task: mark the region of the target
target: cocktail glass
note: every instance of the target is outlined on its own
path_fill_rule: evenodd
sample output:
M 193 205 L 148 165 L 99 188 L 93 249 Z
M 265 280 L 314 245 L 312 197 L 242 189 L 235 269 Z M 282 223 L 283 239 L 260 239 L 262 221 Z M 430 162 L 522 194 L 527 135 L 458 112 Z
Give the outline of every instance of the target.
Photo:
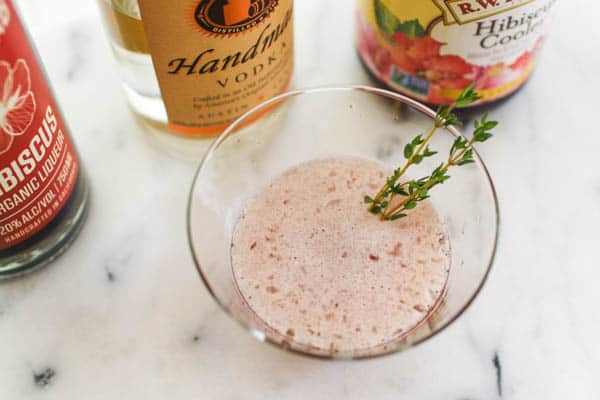
M 488 276 L 496 251 L 499 221 L 498 204 L 494 186 L 486 167 L 476 152 L 474 164 L 450 170 L 451 180 L 433 190 L 431 200 L 445 226 L 451 246 L 451 270 L 445 294 L 435 312 L 421 324 L 400 338 L 376 347 L 343 351 L 327 351 L 293 342 L 284 336 L 264 327 L 241 298 L 235 284 L 230 259 L 232 234 L 246 202 L 286 170 L 305 161 L 322 158 L 353 156 L 376 160 L 394 167 L 403 162 L 403 146 L 418 133 L 425 133 L 431 128 L 435 112 L 423 105 L 404 96 L 380 89 L 362 86 L 318 88 L 292 91 L 273 98 L 252 109 L 237 120 L 214 141 L 197 170 L 189 196 L 187 223 L 189 243 L 197 269 L 208 291 L 225 312 L 261 341 L 301 354 L 332 359 L 355 359 L 379 356 L 400 351 L 432 338 L 463 314 L 480 292 Z M 411 169 L 411 175 L 423 176 L 441 163 L 455 138 L 461 134 L 455 127 L 439 130 L 430 143 L 430 147 L 439 151 L 438 157 L 429 158 Z

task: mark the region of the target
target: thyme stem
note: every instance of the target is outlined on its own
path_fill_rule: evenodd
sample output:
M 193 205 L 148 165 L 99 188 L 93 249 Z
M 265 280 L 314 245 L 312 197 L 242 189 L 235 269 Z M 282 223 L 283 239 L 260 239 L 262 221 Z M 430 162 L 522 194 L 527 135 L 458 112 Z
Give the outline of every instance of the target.
M 491 130 L 499 124 L 495 121 L 487 121 L 488 116 L 486 113 L 481 119 L 474 121 L 474 131 L 472 137 L 468 140 L 461 136 L 457 137 L 454 141 L 446 161 L 433 170 L 431 174 L 421 178 L 398 183 L 401 177 L 405 175 L 410 166 L 419 164 L 426 158 L 431 157 L 438 153 L 429 148 L 429 142 L 439 128 L 460 125 L 460 121 L 452 112 L 455 108 L 467 106 L 480 99 L 480 95 L 473 90 L 474 84 L 469 84 L 453 104 L 439 107 L 434 118 L 434 125 L 424 137 L 418 135 L 405 145 L 404 152 L 405 162 L 403 166 L 396 169 L 392 175 L 386 178 L 386 182 L 380 189 L 374 198 L 365 195 L 364 201 L 369 204 L 368 211 L 379 216 L 383 220 L 395 220 L 407 216 L 406 212 L 416 207 L 418 203 L 429 198 L 429 191 L 434 187 L 443 183 L 451 177 L 447 173 L 450 167 L 466 165 L 474 162 L 473 154 L 473 145 L 477 142 L 483 142 L 492 137 Z M 405 196 L 398 204 L 393 205 L 397 195 Z

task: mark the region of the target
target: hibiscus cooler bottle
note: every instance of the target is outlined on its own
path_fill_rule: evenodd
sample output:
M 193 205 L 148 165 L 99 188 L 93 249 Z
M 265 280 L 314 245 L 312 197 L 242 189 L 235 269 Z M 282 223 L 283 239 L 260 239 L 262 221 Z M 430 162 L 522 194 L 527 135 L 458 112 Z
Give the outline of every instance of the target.
M 475 82 L 475 88 L 483 97 L 477 104 L 489 103 L 508 96 L 524 84 L 535 68 L 538 54 L 549 25 L 556 0 L 358 0 L 356 20 L 356 36 L 358 53 L 364 65 L 375 78 L 393 90 L 430 104 L 450 104 L 470 82 Z
M 0 278 L 11 277 L 29 272 L 44 265 L 60 254 L 78 233 L 86 215 L 88 194 L 88 186 L 76 152 L 47 82 L 41 65 L 11 0 L 0 0 L 0 106 Z

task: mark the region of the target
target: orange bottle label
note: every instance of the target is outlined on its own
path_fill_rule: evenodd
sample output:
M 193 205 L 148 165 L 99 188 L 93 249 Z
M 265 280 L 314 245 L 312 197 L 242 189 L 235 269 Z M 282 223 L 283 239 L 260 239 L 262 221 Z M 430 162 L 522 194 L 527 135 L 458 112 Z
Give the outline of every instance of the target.
M 189 134 L 214 134 L 222 130 L 232 121 L 257 104 L 286 90 L 290 81 L 293 63 L 293 41 L 292 0 L 172 0 L 168 2 L 152 0 L 138 0 L 139 7 L 162 97 L 165 104 L 170 126 L 174 131 Z

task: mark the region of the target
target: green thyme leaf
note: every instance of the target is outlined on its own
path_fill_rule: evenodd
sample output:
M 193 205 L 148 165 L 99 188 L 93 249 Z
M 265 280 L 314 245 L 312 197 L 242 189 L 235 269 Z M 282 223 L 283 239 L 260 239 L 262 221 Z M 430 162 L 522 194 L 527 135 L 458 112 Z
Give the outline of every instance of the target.
M 404 147 L 404 156 L 406 159 L 410 159 L 412 157 L 414 150 L 413 145 L 410 143 Z
M 415 208 L 417 206 L 417 202 L 416 200 L 412 200 L 405 204 L 404 208 L 408 210 Z
M 389 220 L 393 221 L 396 220 L 403 218 L 407 216 L 407 214 L 403 213 L 396 213 L 398 214 L 394 214 L 389 217 Z
M 439 152 L 430 150 L 429 146 L 427 146 L 424 151 L 423 154 L 424 157 L 430 157 L 438 153 Z

